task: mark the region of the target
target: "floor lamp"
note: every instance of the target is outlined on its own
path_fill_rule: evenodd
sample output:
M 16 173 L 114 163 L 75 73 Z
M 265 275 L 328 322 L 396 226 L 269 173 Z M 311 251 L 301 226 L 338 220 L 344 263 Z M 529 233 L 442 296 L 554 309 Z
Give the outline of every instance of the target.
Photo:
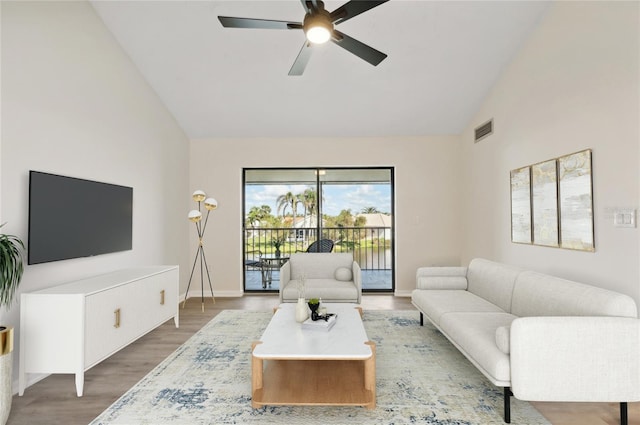
M 203 237 L 209 217 L 209 213 L 213 210 L 217 208 L 217 201 L 213 198 L 206 198 L 206 194 L 201 190 L 196 190 L 191 197 L 198 203 L 198 209 L 190 211 L 187 218 L 195 224 L 198 236 L 198 245 L 185 297 L 183 304 L 183 309 L 185 306 L 191 283 L 196 266 L 199 260 L 200 264 L 201 286 L 201 292 L 202 312 L 204 312 L 204 270 L 206 272 L 213 302 L 215 304 L 215 299 L 211 282 L 208 266 L 205 255 L 203 244 Z M 204 224 L 202 222 L 202 218 L 201 205 L 203 202 L 207 213 Z

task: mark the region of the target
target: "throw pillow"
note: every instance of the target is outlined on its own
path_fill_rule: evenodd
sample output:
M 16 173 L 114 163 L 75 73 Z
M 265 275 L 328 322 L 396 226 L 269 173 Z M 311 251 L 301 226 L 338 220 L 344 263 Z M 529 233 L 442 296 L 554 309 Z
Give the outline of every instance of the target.
M 510 326 L 501 326 L 496 329 L 495 337 L 496 343 L 498 347 L 503 353 L 508 354 L 510 353 Z
M 336 269 L 334 276 L 336 280 L 341 281 L 351 281 L 352 279 L 352 273 L 351 269 L 345 267 L 341 267 Z

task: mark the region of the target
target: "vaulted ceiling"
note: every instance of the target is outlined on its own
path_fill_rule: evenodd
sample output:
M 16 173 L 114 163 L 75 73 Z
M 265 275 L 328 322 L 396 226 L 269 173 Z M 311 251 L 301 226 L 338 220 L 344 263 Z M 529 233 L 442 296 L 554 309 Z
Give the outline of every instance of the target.
M 541 1 L 446 1 L 392 0 L 347 21 L 336 28 L 354 38 L 387 54 L 387 58 L 375 67 L 332 43 L 314 47 L 314 52 L 302 76 L 288 76 L 288 72 L 304 42 L 304 32 L 297 30 L 242 29 L 223 28 L 218 19 L 219 15 L 302 22 L 304 10 L 299 0 L 223 1 L 124 1 L 91 1 L 94 9 L 190 138 L 265 137 L 359 137 L 458 134 L 464 130 L 494 84 L 543 17 L 550 3 Z M 325 1 L 325 8 L 331 12 L 345 1 Z

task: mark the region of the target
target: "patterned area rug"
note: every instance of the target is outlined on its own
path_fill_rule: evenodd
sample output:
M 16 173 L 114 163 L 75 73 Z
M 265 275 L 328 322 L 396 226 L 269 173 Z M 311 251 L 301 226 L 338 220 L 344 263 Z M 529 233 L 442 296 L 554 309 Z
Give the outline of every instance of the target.
M 363 321 L 369 338 L 376 342 L 377 406 L 373 410 L 357 407 L 301 406 L 251 408 L 251 342 L 259 340 L 271 316 L 270 312 L 225 310 L 218 315 L 97 418 L 90 425 L 124 424 L 131 425 L 279 424 L 442 424 L 451 425 L 474 424 L 502 424 L 502 390 L 493 386 L 430 323 L 420 328 L 418 312 L 413 311 L 365 311 Z M 512 398 L 512 424 L 550 424 L 528 403 Z

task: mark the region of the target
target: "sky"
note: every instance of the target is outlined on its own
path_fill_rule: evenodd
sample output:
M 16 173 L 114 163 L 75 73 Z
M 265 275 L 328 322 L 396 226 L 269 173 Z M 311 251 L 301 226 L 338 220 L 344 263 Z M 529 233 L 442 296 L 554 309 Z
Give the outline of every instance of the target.
M 375 207 L 382 212 L 391 212 L 391 186 L 387 184 L 372 184 L 332 185 L 324 184 L 323 189 L 324 195 L 323 204 L 324 214 L 336 216 L 344 209 L 350 209 L 353 214 L 360 213 L 365 207 Z M 279 196 L 288 192 L 299 194 L 311 186 L 305 185 L 245 185 L 246 209 L 247 213 L 254 206 L 270 205 L 273 215 L 278 214 L 276 201 Z M 301 214 L 305 211 L 299 205 L 297 214 Z M 290 206 L 286 212 L 291 213 Z

